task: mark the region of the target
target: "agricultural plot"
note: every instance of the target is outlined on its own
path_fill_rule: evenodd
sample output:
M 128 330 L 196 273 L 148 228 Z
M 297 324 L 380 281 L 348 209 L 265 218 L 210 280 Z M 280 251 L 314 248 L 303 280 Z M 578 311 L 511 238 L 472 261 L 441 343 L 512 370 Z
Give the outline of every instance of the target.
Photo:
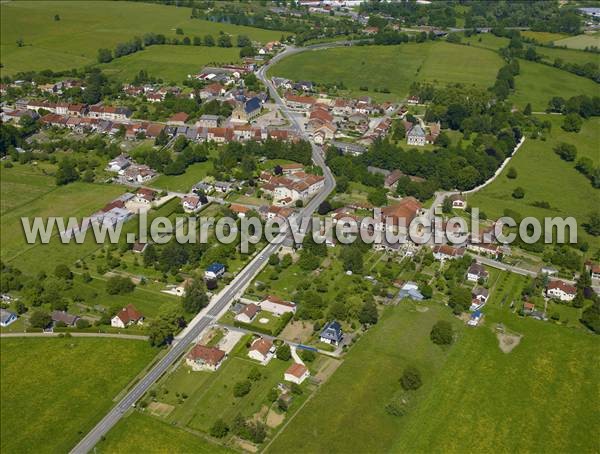
M 107 64 L 99 65 L 107 76 L 123 82 L 131 81 L 142 70 L 146 71 L 149 75 L 168 82 L 181 83 L 188 75 L 198 73 L 203 66 L 211 64 L 216 65 L 237 63 L 239 59 L 239 48 L 227 48 L 195 46 L 156 45 L 136 53 L 114 60 Z
M 190 37 L 211 34 L 215 37 L 222 32 L 235 36 L 244 34 L 257 41 L 264 42 L 281 39 L 281 32 L 211 22 L 190 18 L 191 9 L 186 7 L 175 7 L 140 3 L 91 1 L 86 3 L 66 1 L 25 1 L 21 2 L 1 2 L 1 49 L 3 73 L 9 75 L 21 71 L 50 69 L 59 70 L 75 68 L 96 63 L 97 52 L 100 47 L 114 48 L 117 43 L 129 41 L 135 36 L 141 36 L 150 32 L 175 37 L 176 28 L 181 28 L 186 36 Z M 18 48 L 16 41 L 23 38 L 24 46 Z M 58 13 L 60 21 L 53 20 Z
M 563 161 L 552 149 L 558 142 L 565 142 L 575 145 L 578 150 L 578 157 L 588 156 L 598 165 L 599 159 L 597 148 L 597 132 L 600 124 L 597 118 L 587 120 L 580 133 L 567 133 L 560 128 L 562 116 L 544 115 L 544 119 L 552 120 L 553 130 L 546 141 L 528 139 L 514 157 L 509 165 L 495 181 L 480 191 L 469 196 L 468 200 L 470 205 L 484 211 L 488 217 L 495 218 L 502 216 L 505 208 L 513 209 L 524 216 L 534 216 L 541 220 L 546 216 L 574 216 L 578 221 L 580 237 L 596 246 L 600 245 L 598 238 L 587 235 L 580 226 L 586 221 L 593 208 L 600 205 L 600 196 L 588 180 L 575 169 L 574 164 Z M 519 186 L 525 189 L 525 198 L 515 200 L 511 195 L 514 189 Z M 536 201 L 547 201 L 550 205 L 550 209 L 540 208 L 531 205 Z M 514 167 L 517 171 L 517 178 L 513 180 L 506 177 L 509 167 Z M 570 183 L 566 186 L 556 184 L 556 174 Z
M 68 452 L 100 419 L 114 403 L 112 399 L 135 377 L 156 353 L 146 342 L 133 340 L 69 338 L 29 339 L 28 338 L 2 339 L 0 361 L 2 402 L 1 411 L 1 451 L 5 453 L 39 452 L 43 453 Z
M 396 46 L 363 46 L 327 49 L 321 51 L 307 52 L 292 56 L 279 63 L 272 68 L 269 75 L 285 77 L 295 80 L 309 80 L 320 83 L 343 83 L 354 96 L 367 95 L 377 98 L 396 99 L 407 95 L 410 86 L 415 80 L 433 82 L 441 84 L 452 83 L 460 83 L 485 87 L 492 85 L 497 71 L 503 62 L 499 56 L 485 50 L 472 47 L 458 46 L 442 42 L 418 44 L 408 44 Z M 388 89 L 392 94 L 381 93 L 382 89 Z M 369 72 L 368 68 L 379 68 Z M 466 67 L 473 69 L 465 72 Z M 360 90 L 367 87 L 368 91 Z M 375 92 L 376 88 L 380 93 Z
M 54 178 L 46 173 L 45 169 L 35 166 L 18 165 L 11 168 L 5 168 L 3 165 L 0 169 L 0 200 L 1 206 L 0 213 L 4 216 L 7 212 L 20 206 L 31 202 L 56 188 Z
M 600 47 L 600 33 L 596 32 L 589 34 L 583 34 L 579 35 L 558 40 L 553 43 L 557 46 L 565 46 L 569 48 L 576 49 L 584 49 L 587 47 L 591 47 L 593 46 Z

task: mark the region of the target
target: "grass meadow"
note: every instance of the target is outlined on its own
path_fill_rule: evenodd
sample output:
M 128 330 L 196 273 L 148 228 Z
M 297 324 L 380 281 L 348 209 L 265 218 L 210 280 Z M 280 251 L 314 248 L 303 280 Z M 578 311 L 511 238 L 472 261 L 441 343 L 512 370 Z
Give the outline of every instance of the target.
M 169 191 L 182 192 L 187 192 L 191 191 L 192 187 L 206 177 L 208 173 L 213 167 L 213 160 L 209 160 L 204 162 L 190 165 L 182 175 L 160 175 L 156 180 L 152 182 L 152 186 Z
M 600 47 L 600 33 L 598 32 L 588 34 L 583 34 L 562 39 L 555 41 L 554 44 L 558 46 L 565 46 L 569 48 L 576 49 L 584 49 L 587 47 L 595 46 Z
M 405 97 L 412 82 L 416 80 L 440 83 L 456 83 L 473 84 L 483 88 L 492 85 L 502 61 L 498 55 L 482 49 L 454 45 L 442 42 L 418 44 L 412 43 L 396 46 L 360 46 L 329 49 L 302 53 L 287 58 L 273 67 L 269 75 L 285 77 L 295 80 L 305 79 L 321 83 L 343 83 L 353 95 L 369 95 L 379 99 Z M 373 90 L 387 88 L 391 94 L 377 93 Z M 359 87 L 369 87 L 369 92 L 361 91 Z M 465 67 L 478 69 L 467 72 L 463 71 Z
M 96 63 L 97 52 L 100 47 L 114 48 L 116 44 L 150 32 L 174 37 L 176 28 L 181 28 L 188 37 L 211 34 L 216 38 L 220 31 L 233 35 L 244 34 L 257 41 L 263 42 L 280 39 L 281 32 L 217 23 L 190 18 L 191 9 L 186 7 L 176 7 L 132 2 L 86 1 L 18 1 L 20 2 L 1 2 L 1 32 L 0 36 L 2 73 L 8 75 L 21 71 L 50 69 L 59 70 L 75 68 Z M 26 44 L 19 48 L 15 42 L 22 38 Z M 60 15 L 60 21 L 53 20 L 56 14 Z M 229 55 L 226 48 L 224 54 Z
M 151 416 L 135 411 L 125 416 L 109 433 L 106 438 L 96 446 L 95 451 L 102 454 L 139 453 L 168 453 L 177 452 L 181 453 L 216 454 L 234 452 L 220 445 L 215 444 L 200 436 L 195 435 L 187 431 L 169 424 Z
M 113 400 L 157 353 L 144 341 L 109 339 L 63 338 L 6 338 L 0 344 L 0 357 L 1 373 L 0 388 L 2 392 L 0 450 L 5 454 L 33 452 L 42 453 L 68 452 L 101 418 L 113 404 Z
M 567 133 L 560 128 L 562 117 L 553 115 L 543 115 L 543 119 L 549 119 L 552 123 L 552 131 L 546 141 L 527 139 L 525 143 L 513 158 L 511 162 L 495 181 L 480 191 L 468 197 L 469 205 L 478 207 L 490 218 L 502 217 L 504 208 L 510 208 L 525 216 L 534 216 L 540 219 L 547 216 L 574 216 L 580 226 L 595 207 L 600 206 L 600 194 L 592 187 L 591 182 L 576 170 L 573 163 L 566 162 L 560 159 L 553 150 L 554 146 L 561 141 L 577 146 L 578 157 L 588 156 L 598 165 L 600 161 L 597 145 L 597 136 L 600 120 L 595 118 L 586 121 L 580 133 Z M 580 227 L 579 236 L 590 242 L 590 245 L 600 246 L 598 237 L 589 236 Z M 519 186 L 525 190 L 525 198 L 515 200 L 511 195 L 514 189 Z M 537 201 L 547 201 L 550 205 L 550 209 L 539 208 L 531 205 Z M 509 167 L 514 167 L 517 171 L 517 178 L 513 180 L 506 177 Z M 568 185 L 557 184 L 558 179 L 569 182 Z

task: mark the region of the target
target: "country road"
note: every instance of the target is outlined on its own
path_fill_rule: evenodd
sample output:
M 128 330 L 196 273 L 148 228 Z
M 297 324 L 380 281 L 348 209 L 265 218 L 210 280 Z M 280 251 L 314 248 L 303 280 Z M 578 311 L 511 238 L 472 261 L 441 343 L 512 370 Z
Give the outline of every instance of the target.
M 212 324 L 222 311 L 237 297 L 243 292 L 246 287 L 258 274 L 270 256 L 279 249 L 280 243 L 268 243 L 232 281 L 229 285 L 211 299 L 208 306 L 201 311 L 190 323 L 186 329 L 180 334 L 169 348 L 168 352 L 149 371 L 102 419 L 72 450 L 72 454 L 83 454 L 92 450 L 95 446 L 123 416 L 166 371 L 185 353 L 188 348 L 208 326 Z M 318 45 L 305 48 L 288 47 L 274 58 L 269 63 L 258 70 L 256 75 L 268 89 L 270 94 L 299 136 L 303 136 L 307 140 L 311 140 L 291 112 L 283 102 L 272 83 L 267 77 L 267 71 L 269 66 L 290 55 L 300 52 L 329 46 Z M 325 179 L 325 184 L 323 188 L 299 213 L 300 219 L 312 216 L 319 204 L 327 198 L 335 186 L 335 180 L 331 172 L 325 164 L 321 148 L 311 142 L 312 148 L 312 158 L 316 165 L 322 168 Z M 339 42 L 331 45 L 331 47 L 341 45 Z

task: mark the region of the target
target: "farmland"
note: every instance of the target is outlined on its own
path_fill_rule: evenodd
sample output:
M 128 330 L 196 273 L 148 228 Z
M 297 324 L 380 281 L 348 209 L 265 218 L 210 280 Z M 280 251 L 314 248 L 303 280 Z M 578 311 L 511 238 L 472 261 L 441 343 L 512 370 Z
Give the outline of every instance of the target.
M 184 452 L 192 452 L 200 454 L 216 454 L 232 452 L 222 446 L 214 444 L 201 437 L 197 436 L 152 417 L 137 412 L 133 412 L 120 421 L 96 448 L 99 453 L 113 454 L 120 453 L 136 453 L 140 452 L 155 453 Z
M 44 452 L 67 452 L 104 414 L 113 404 L 112 400 L 156 354 L 146 342 L 129 340 L 68 338 L 58 339 L 22 339 L 2 339 L 0 349 L 2 405 L 1 410 L 1 450 L 5 453 Z
M 190 18 L 191 9 L 141 3 L 93 1 L 86 2 L 58 1 L 21 1 L 17 2 L 1 2 L 1 49 L 3 73 L 9 75 L 19 71 L 53 69 L 60 70 L 75 68 L 96 63 L 97 52 L 100 47 L 113 48 L 117 43 L 131 40 L 136 35 L 140 36 L 150 32 L 174 37 L 176 28 L 181 28 L 186 36 L 211 34 L 216 37 L 221 31 L 233 35 L 245 34 L 254 40 L 264 42 L 281 38 L 281 32 L 211 22 Z M 25 45 L 19 48 L 15 42 L 22 38 Z M 161 65 L 168 63 L 163 55 Z M 59 22 L 53 19 L 57 13 L 60 18 Z M 223 54 L 229 56 L 227 48 Z
M 130 81 L 142 70 L 147 71 L 149 75 L 168 82 L 180 82 L 186 79 L 187 75 L 197 73 L 204 66 L 210 64 L 222 64 L 235 63 L 239 61 L 239 48 L 225 48 L 193 46 L 156 45 L 136 53 L 114 60 L 107 64 L 99 65 L 106 75 L 123 82 Z
M 492 86 L 497 71 L 502 63 L 500 56 L 482 49 L 454 45 L 442 42 L 431 43 L 409 44 L 394 46 L 361 46 L 346 48 L 336 48 L 319 51 L 307 52 L 292 56 L 274 66 L 269 74 L 297 80 L 305 79 L 321 83 L 343 83 L 353 95 L 368 94 L 377 98 L 394 98 L 406 96 L 410 86 L 414 80 L 434 82 L 442 84 L 459 82 L 469 85 L 474 84 L 481 87 Z M 386 88 L 392 95 L 374 92 Z M 464 72 L 466 66 L 477 68 L 476 71 Z M 369 87 L 369 92 L 361 91 L 359 87 Z M 369 68 L 378 68 L 370 72 Z
M 554 44 L 557 46 L 565 46 L 569 48 L 576 49 L 584 49 L 587 47 L 600 46 L 600 33 L 596 32 L 591 34 L 584 34 L 566 38 L 555 41 Z
M 562 118 L 545 114 L 544 118 L 551 120 L 553 125 L 552 131 L 547 141 L 533 140 L 529 139 L 517 153 L 511 163 L 495 181 L 479 192 L 469 197 L 469 203 L 480 208 L 486 215 L 494 218 L 502 216 L 504 208 L 510 208 L 525 216 L 534 216 L 540 219 L 546 216 L 574 216 L 580 225 L 586 220 L 593 206 L 600 204 L 598 192 L 585 177 L 575 170 L 574 165 L 561 160 L 552 149 L 557 143 L 562 141 L 573 144 L 578 148 L 578 156 L 588 156 L 598 164 L 597 141 L 598 119 L 588 120 L 580 133 L 566 133 L 560 127 Z M 518 185 L 525 189 L 524 199 L 515 199 L 511 197 L 512 192 Z M 549 210 L 532 206 L 534 201 L 547 201 L 550 205 Z M 579 235 L 598 246 L 598 238 L 586 235 L 580 228 Z M 506 175 L 510 166 L 517 170 L 517 178 L 511 181 Z M 569 181 L 568 186 L 556 184 L 556 174 Z

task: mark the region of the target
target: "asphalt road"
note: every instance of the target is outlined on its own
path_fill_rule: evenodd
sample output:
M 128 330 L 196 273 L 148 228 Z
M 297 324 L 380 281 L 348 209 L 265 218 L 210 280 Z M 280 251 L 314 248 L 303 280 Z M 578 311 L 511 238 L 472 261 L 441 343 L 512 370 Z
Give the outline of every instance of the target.
M 266 246 L 234 279 L 220 294 L 211 301 L 203 316 L 194 318 L 186 330 L 186 334 L 173 343 L 166 355 L 159 360 L 127 393 L 102 419 L 72 450 L 72 454 L 83 454 L 91 451 L 94 447 L 122 417 L 124 413 L 134 405 L 144 394 L 185 352 L 188 348 L 198 337 L 214 320 L 218 315 L 252 280 L 259 272 L 264 262 L 279 248 L 279 244 L 271 243 Z M 325 179 L 324 188 L 300 211 L 300 217 L 310 217 L 321 202 L 325 200 L 336 184 L 331 171 L 326 167 L 323 157 L 321 148 L 312 144 L 314 162 L 322 168 Z M 309 139 L 293 115 L 287 108 L 271 83 L 266 76 L 267 67 L 262 67 L 256 74 L 268 88 L 271 96 L 289 119 L 292 126 L 299 134 Z M 288 48 L 273 59 L 268 66 L 292 54 L 307 50 L 325 47 L 321 45 L 316 47 L 298 49 L 294 48 Z

